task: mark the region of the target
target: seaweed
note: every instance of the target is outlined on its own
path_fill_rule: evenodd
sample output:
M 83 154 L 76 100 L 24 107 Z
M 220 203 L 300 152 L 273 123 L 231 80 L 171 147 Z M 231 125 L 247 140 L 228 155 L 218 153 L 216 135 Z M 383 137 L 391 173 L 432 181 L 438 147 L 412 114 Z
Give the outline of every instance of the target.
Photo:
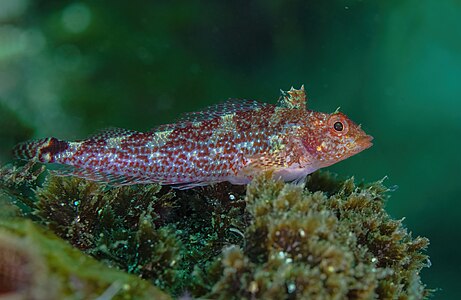
M 176 297 L 183 295 L 216 299 L 371 299 L 423 299 L 431 293 L 421 281 L 419 273 L 423 267 L 429 266 L 428 256 L 423 253 L 429 241 L 422 237 L 413 238 L 402 224 L 402 220 L 394 220 L 383 210 L 390 191 L 382 182 L 356 184 L 353 178 L 342 180 L 327 172 L 317 172 L 308 177 L 305 185 L 295 185 L 273 180 L 270 173 L 262 174 L 246 187 L 225 183 L 182 191 L 155 184 L 114 187 L 77 178 L 48 175 L 43 183 L 38 180 L 35 187 L 30 182 L 39 177 L 36 173 L 28 181 L 24 179 L 30 167 L 16 168 L 8 167 L 0 181 L 0 189 L 7 191 L 11 215 L 18 203 L 22 203 L 18 215 L 46 227 L 68 243 L 106 265 L 138 276 Z M 23 186 L 25 181 L 32 190 L 25 194 L 14 193 L 15 188 Z
M 274 181 L 268 176 L 259 177 L 248 186 L 246 200 L 252 219 L 245 231 L 246 247 L 231 246 L 224 249 L 222 255 L 206 268 L 195 270 L 199 283 L 207 293 L 205 297 L 215 299 L 419 299 L 429 296 L 429 292 L 421 282 L 419 273 L 422 268 L 429 266 L 428 256 L 420 252 L 428 246 L 428 239 L 420 237 L 413 238 L 402 225 L 401 220 L 392 220 L 383 208 L 388 190 L 381 181 L 356 187 L 352 179 L 334 183 L 328 174 L 317 173 L 308 180 L 307 188 L 314 186 L 315 192 L 299 186 Z M 321 191 L 324 183 L 330 194 Z
M 37 209 L 34 213 L 54 232 L 77 248 L 108 264 L 148 279 L 153 279 L 156 285 L 167 290 L 173 289 L 180 259 L 179 252 L 181 243 L 176 234 L 174 225 L 164 223 L 172 204 L 170 201 L 173 195 L 171 192 L 159 194 L 160 185 L 127 186 L 114 188 L 77 178 L 52 176 L 36 193 L 37 201 Z

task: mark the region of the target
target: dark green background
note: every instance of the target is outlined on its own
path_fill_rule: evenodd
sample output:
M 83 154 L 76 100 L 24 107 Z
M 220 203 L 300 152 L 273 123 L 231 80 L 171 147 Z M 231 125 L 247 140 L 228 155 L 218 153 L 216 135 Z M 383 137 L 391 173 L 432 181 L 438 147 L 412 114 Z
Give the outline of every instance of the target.
M 375 138 L 375 145 L 370 149 L 329 169 L 343 176 L 353 175 L 359 180 L 373 181 L 388 176 L 387 186 L 399 185 L 388 202 L 388 210 L 394 218 L 406 218 L 405 223 L 414 234 L 429 237 L 432 267 L 423 271 L 423 280 L 430 288 L 439 288 L 434 297 L 438 299 L 455 299 L 461 297 L 459 286 L 461 267 L 459 260 L 461 233 L 460 200 L 461 182 L 461 2 L 456 0 L 342 1 L 129 1 L 122 0 L 98 1 L 2 0 L 0 7 L 0 161 L 10 161 L 9 149 L 15 142 L 32 137 L 54 136 L 69 139 L 82 138 L 104 127 L 115 126 L 145 131 L 159 124 L 171 122 L 182 112 L 196 110 L 232 97 L 258 99 L 274 103 L 282 89 L 305 84 L 311 109 L 332 113 L 338 106 Z

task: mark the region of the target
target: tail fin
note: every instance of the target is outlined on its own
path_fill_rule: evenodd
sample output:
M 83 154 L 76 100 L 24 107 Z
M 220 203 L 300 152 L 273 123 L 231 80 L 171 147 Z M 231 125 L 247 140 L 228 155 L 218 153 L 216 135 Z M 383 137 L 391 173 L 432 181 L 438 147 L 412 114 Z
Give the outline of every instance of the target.
M 13 150 L 14 156 L 19 159 L 37 161 L 41 162 L 46 163 L 54 162 L 57 154 L 62 152 L 68 149 L 69 143 L 65 141 L 59 140 L 53 137 L 38 140 L 30 141 L 18 144 Z

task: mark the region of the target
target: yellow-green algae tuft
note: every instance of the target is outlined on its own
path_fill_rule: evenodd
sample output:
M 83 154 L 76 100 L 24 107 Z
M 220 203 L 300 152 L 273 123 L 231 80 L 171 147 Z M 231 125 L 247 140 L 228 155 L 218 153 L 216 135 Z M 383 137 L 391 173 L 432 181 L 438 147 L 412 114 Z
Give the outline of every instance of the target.
M 387 189 L 381 181 L 361 186 L 355 186 L 353 179 L 335 183 L 330 176 L 317 173 L 310 178 L 306 189 L 300 186 L 274 181 L 267 176 L 257 178 L 248 186 L 246 196 L 247 210 L 251 215 L 251 220 L 244 233 L 246 242 L 244 247 L 230 246 L 224 249 L 222 255 L 204 269 L 196 268 L 195 272 L 208 292 L 204 298 L 222 299 L 423 299 L 429 292 L 421 282 L 419 274 L 420 270 L 429 264 L 428 257 L 420 252 L 428 246 L 428 239 L 419 237 L 413 239 L 399 221 L 392 220 L 383 209 Z M 322 189 L 322 182 L 326 182 L 330 195 L 317 189 Z

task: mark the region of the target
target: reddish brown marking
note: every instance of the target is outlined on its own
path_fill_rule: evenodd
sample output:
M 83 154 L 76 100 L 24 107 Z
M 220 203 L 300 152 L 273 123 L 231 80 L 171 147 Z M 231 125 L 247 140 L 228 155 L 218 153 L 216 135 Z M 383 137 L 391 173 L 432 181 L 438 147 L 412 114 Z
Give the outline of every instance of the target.
M 42 154 L 50 153 L 52 156 L 57 154 L 68 149 L 69 145 L 68 142 L 62 141 L 53 137 L 49 139 L 48 146 L 47 146 L 40 149 L 40 154 L 44 155 Z

